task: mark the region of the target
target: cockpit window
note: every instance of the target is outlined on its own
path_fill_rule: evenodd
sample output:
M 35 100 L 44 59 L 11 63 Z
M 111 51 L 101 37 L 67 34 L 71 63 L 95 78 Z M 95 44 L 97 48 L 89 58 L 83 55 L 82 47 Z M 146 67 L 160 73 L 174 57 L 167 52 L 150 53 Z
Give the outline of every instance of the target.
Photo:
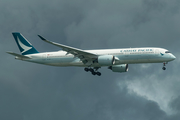
M 166 51 L 165 53 L 172 53 L 170 51 Z

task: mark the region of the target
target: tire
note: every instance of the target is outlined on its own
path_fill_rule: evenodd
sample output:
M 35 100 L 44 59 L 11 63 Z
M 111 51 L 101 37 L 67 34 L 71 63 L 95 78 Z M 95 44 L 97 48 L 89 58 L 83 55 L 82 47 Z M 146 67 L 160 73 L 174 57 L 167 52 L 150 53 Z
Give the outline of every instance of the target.
M 94 71 L 91 67 L 89 70 L 90 72 L 94 72 Z
M 99 72 L 95 73 L 99 76 L 101 76 L 101 73 Z
M 88 68 L 84 68 L 84 69 L 87 73 L 89 70 Z
M 92 75 L 96 75 L 96 72 L 92 72 Z
M 166 67 L 161 68 L 164 70 L 166 70 Z

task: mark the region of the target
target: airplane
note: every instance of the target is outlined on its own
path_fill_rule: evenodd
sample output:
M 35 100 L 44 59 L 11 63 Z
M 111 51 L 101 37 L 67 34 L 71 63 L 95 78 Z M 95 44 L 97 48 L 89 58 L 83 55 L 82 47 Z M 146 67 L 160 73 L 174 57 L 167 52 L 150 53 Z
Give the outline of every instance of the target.
M 114 49 L 109 49 L 89 50 L 85 50 L 79 49 L 61 44 L 50 41 L 39 35 L 38 35 L 40 39 L 46 42 L 61 48 L 62 50 L 54 52 L 45 52 L 39 53 L 33 46 L 21 33 L 16 32 L 12 33 L 12 34 L 17 44 L 21 53 L 21 54 L 16 53 L 12 52 L 6 52 L 8 53 L 16 57 L 14 58 L 16 59 L 45 65 L 56 66 L 69 66 L 86 67 L 83 69 L 87 72 L 89 71 L 93 74 L 91 75 L 96 75 L 101 76 L 101 73 L 97 70 L 102 67 L 107 67 L 114 72 L 120 72 L 118 73 L 127 72 L 128 70 L 128 64 L 149 63 L 163 63 L 163 65 L 162 69 L 166 71 L 166 64 L 171 61 L 175 60 L 176 58 L 173 54 L 166 49 L 153 47 L 134 48 Z

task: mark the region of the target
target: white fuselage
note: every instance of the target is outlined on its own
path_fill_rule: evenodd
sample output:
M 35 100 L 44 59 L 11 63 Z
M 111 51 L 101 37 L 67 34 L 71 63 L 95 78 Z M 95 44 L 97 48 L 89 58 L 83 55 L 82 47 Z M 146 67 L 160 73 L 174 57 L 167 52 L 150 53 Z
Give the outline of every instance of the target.
M 110 49 L 92 50 L 84 50 L 87 52 L 95 54 L 100 56 L 101 55 L 112 55 L 116 57 L 116 60 L 115 65 L 124 64 L 129 64 L 148 63 L 156 63 L 167 62 L 171 61 L 175 59 L 175 56 L 172 54 L 166 51 L 168 51 L 168 50 L 161 48 L 127 48 L 125 49 Z M 63 51 L 58 51 L 56 52 L 48 52 L 33 54 L 25 55 L 27 56 L 31 58 L 32 59 L 24 59 L 16 57 L 16 59 L 20 59 L 26 61 L 31 62 L 48 65 L 57 66 L 80 66 L 85 67 L 90 65 L 91 63 L 85 64 L 77 57 L 71 54 L 67 54 L 67 52 Z M 103 67 L 99 64 L 97 63 L 95 63 L 91 65 L 93 66 L 91 67 Z

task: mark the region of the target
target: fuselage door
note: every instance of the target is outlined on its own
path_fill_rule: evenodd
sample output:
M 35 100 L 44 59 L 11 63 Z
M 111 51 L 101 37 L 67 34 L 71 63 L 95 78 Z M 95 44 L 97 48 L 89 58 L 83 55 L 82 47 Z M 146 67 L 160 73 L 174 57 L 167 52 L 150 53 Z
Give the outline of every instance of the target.
M 160 52 L 157 48 L 155 51 L 156 54 L 159 54 Z
M 47 60 L 47 54 L 44 54 L 43 53 L 42 58 L 44 61 Z

